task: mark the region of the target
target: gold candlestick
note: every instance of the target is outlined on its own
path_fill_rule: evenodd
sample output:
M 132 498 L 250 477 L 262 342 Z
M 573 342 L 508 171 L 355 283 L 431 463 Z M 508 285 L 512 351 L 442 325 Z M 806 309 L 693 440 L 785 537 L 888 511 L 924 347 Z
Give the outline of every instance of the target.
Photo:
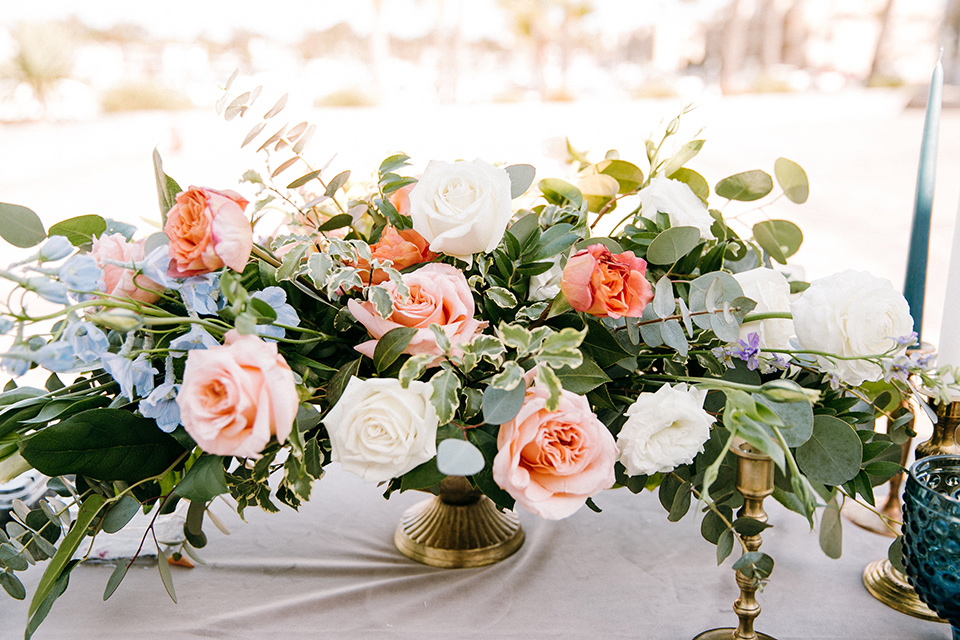
M 771 458 L 756 451 L 746 443 L 740 443 L 732 449 L 738 460 L 736 486 L 744 498 L 744 505 L 738 512 L 739 517 L 749 517 L 762 522 L 767 522 L 767 515 L 763 508 L 763 500 L 774 491 L 774 464 Z M 754 623 L 761 610 L 756 598 L 758 587 L 755 579 L 738 570 L 736 574 L 736 580 L 741 592 L 740 596 L 734 603 L 733 608 L 739 619 L 738 628 L 719 628 L 706 631 L 696 636 L 693 640 L 774 640 L 771 636 L 754 631 Z M 758 551 L 762 543 L 761 534 L 740 537 L 748 552 Z
M 892 566 L 887 558 L 869 563 L 865 569 L 863 575 L 863 582 L 867 590 L 876 598 L 892 608 L 912 616 L 930 621 L 947 622 L 941 619 L 920 600 L 903 573 Z M 948 454 L 960 454 L 960 444 L 957 440 L 958 430 L 960 423 L 960 401 L 945 404 L 941 403 L 936 406 L 937 421 L 933 427 L 933 433 L 930 439 L 917 445 L 914 456 L 918 460 L 931 455 Z

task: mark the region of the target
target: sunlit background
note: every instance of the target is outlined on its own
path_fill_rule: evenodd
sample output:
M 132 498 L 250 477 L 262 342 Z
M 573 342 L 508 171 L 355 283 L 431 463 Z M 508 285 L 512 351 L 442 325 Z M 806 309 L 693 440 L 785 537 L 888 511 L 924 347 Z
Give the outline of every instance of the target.
M 0 200 L 30 206 L 48 224 L 73 215 L 96 213 L 145 225 L 158 222 L 150 152 L 157 147 L 168 171 L 181 183 L 242 190 L 238 176 L 265 161 L 252 145 L 239 148 L 247 132 L 284 92 L 290 102 L 276 123 L 307 121 L 317 125 L 308 153 L 332 171 L 352 169 L 356 178 L 371 174 L 386 155 L 404 150 L 421 168 L 429 160 L 462 158 L 535 164 L 540 177 L 571 175 L 565 142 L 597 161 L 611 148 L 643 167 L 646 138 L 691 104 L 678 143 L 701 134 L 708 142 L 691 165 L 712 183 L 739 170 L 771 169 L 779 155 L 799 162 L 811 176 L 811 198 L 803 207 L 782 201 L 763 210 L 723 211 L 751 223 L 764 216 L 794 220 L 808 237 L 795 262 L 814 278 L 845 268 L 865 269 L 903 285 L 924 112 L 931 72 L 942 48 L 946 80 L 923 338 L 937 341 L 945 276 L 960 187 L 960 49 L 960 0 L 297 0 L 167 0 L 161 3 L 48 0 L 6 4 L 0 17 Z M 225 81 L 238 68 L 231 95 L 263 86 L 261 97 L 247 115 L 226 121 L 214 111 Z

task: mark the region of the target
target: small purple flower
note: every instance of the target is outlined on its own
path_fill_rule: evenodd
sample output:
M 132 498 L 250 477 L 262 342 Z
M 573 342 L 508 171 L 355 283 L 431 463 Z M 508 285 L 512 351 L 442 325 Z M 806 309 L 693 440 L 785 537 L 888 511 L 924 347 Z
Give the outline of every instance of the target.
M 734 364 L 732 360 L 730 350 L 722 346 L 720 347 L 716 347 L 710 351 L 720 362 L 728 368 L 734 368 Z
M 905 336 L 895 337 L 891 337 L 898 345 L 905 346 L 910 346 L 916 344 L 918 341 L 919 336 L 917 332 L 912 332 Z
M 738 341 L 739 348 L 732 349 L 731 355 L 737 357 L 746 362 L 748 370 L 756 370 L 759 364 L 759 356 L 760 352 L 759 343 L 760 339 L 758 333 L 752 332 L 747 335 L 747 341 L 741 340 Z

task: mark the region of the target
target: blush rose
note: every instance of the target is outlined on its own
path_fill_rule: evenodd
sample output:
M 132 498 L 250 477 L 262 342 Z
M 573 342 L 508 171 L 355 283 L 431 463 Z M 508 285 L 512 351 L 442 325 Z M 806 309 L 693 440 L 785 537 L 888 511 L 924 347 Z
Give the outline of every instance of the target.
M 292 371 L 277 350 L 277 345 L 253 335 L 242 335 L 232 329 L 225 337 L 225 344 L 211 348 L 190 350 L 187 358 L 181 388 L 176 399 L 181 415 L 181 421 L 187 432 L 204 451 L 212 454 L 256 458 L 274 435 L 281 444 L 289 436 L 298 410 L 299 400 Z
M 647 263 L 634 255 L 632 251 L 614 254 L 602 244 L 595 244 L 574 254 L 568 261 L 563 271 L 561 289 L 565 297 L 573 308 L 596 316 L 617 318 L 624 317 L 640 317 L 645 307 L 653 298 L 652 287 L 645 277 Z
M 353 315 L 367 330 L 374 339 L 360 344 L 356 348 L 360 353 L 372 357 L 378 340 L 390 330 L 399 327 L 410 327 L 418 329 L 404 352 L 411 355 L 422 354 L 443 355 L 430 325 L 436 324 L 445 332 L 454 347 L 470 342 L 487 324 L 474 319 L 475 305 L 471 291 L 463 273 L 453 266 L 441 263 L 430 263 L 413 272 L 403 274 L 402 279 L 411 292 L 405 300 L 392 281 L 384 282 L 381 286 L 387 290 L 393 302 L 392 313 L 386 319 L 380 316 L 372 302 L 348 301 L 348 308 Z
M 524 508 L 547 519 L 562 519 L 572 514 L 585 504 L 587 498 L 612 487 L 615 481 L 614 467 L 618 452 L 614 437 L 591 410 L 587 398 L 563 390 L 557 411 L 546 410 L 548 392 L 542 386 L 535 384 L 527 390 L 524 402 L 517 416 L 501 426 L 498 436 L 498 452 L 492 464 L 493 479 Z
M 370 246 L 372 258 L 381 261 L 390 260 L 394 269 L 401 270 L 422 263 L 431 261 L 436 258 L 437 254 L 429 250 L 427 241 L 413 229 L 398 230 L 389 225 L 384 228 L 378 241 Z M 369 278 L 369 284 L 379 284 L 388 280 L 388 275 L 382 270 L 376 269 Z M 363 280 L 367 283 L 370 265 L 364 259 L 357 266 L 364 271 Z
M 132 264 L 145 260 L 144 240 L 129 242 L 122 234 L 116 233 L 94 238 L 90 253 L 102 270 L 100 288 L 106 295 L 122 297 L 149 304 L 158 301 L 160 292 L 164 290 L 163 286 L 141 274 L 137 274 Z M 125 267 L 117 263 L 130 265 Z
M 248 201 L 234 191 L 219 191 L 203 188 L 192 187 L 176 196 L 176 203 L 168 212 L 164 232 L 169 239 L 170 275 L 174 277 L 186 277 L 208 273 L 226 266 L 236 271 L 243 271 L 252 249 L 252 231 L 250 222 L 244 212 Z

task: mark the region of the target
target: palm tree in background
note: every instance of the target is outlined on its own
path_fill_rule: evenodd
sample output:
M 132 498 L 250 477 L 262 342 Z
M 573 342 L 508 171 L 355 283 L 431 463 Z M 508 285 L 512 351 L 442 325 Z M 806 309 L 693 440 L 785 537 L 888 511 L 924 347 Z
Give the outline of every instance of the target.
M 24 23 L 13 30 L 13 37 L 17 47 L 16 55 L 3 75 L 19 83 L 28 85 L 39 104 L 43 114 L 46 110 L 51 91 L 63 80 L 71 76 L 74 63 L 74 30 L 69 25 L 62 23 L 30 24 Z

